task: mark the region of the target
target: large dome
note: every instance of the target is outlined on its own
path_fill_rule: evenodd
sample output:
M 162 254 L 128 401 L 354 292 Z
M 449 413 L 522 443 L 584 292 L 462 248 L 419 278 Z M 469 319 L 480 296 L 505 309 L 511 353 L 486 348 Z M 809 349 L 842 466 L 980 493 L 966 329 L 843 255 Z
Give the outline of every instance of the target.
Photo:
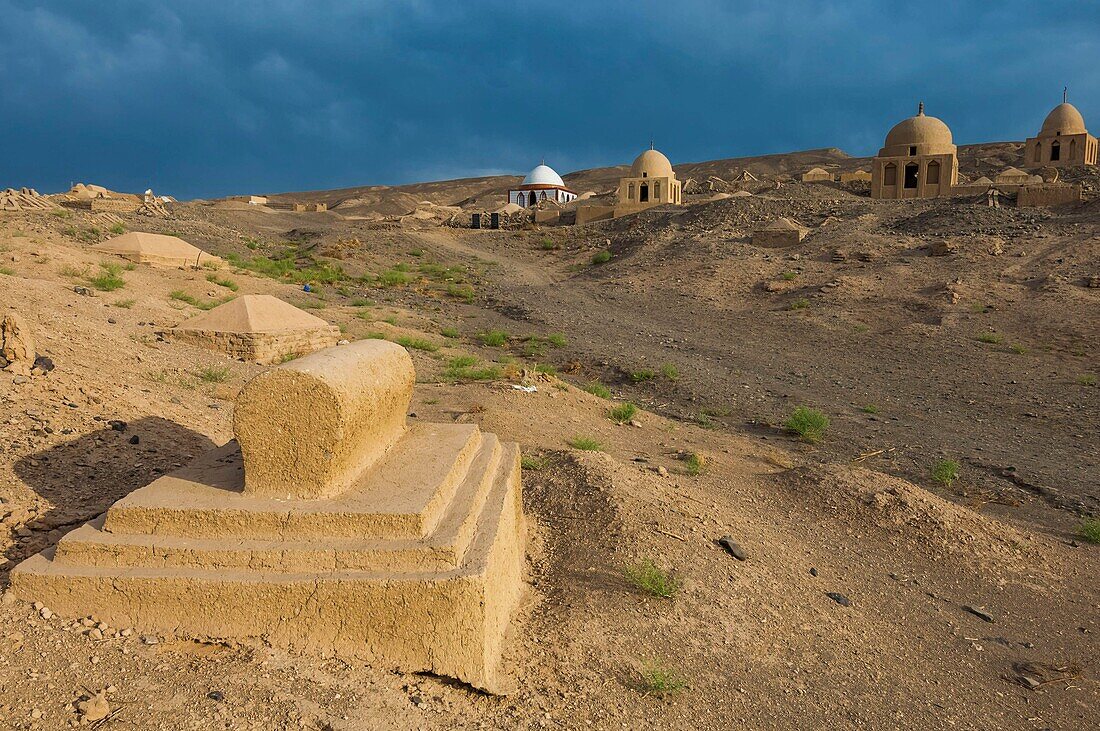
M 945 123 L 937 118 L 925 115 L 923 103 L 920 103 L 917 115 L 905 119 L 895 125 L 887 134 L 883 148 L 879 151 L 879 156 L 884 157 L 924 155 L 955 154 L 957 149 L 953 143 L 951 131 Z
M 667 157 L 653 148 L 645 151 L 634 160 L 631 169 L 631 177 L 675 177 L 671 164 Z
M 1041 128 L 1040 136 L 1073 135 L 1087 133 L 1083 116 L 1073 105 L 1063 102 L 1057 106 L 1048 114 Z
M 540 164 L 532 170 L 523 180 L 523 185 L 548 185 L 565 187 L 563 179 L 551 168 L 544 164 Z
M 939 145 L 953 145 L 951 131 L 945 123 L 937 118 L 924 115 L 922 111 L 917 115 L 901 121 L 890 130 L 886 137 L 885 147 L 920 145 L 924 144 Z

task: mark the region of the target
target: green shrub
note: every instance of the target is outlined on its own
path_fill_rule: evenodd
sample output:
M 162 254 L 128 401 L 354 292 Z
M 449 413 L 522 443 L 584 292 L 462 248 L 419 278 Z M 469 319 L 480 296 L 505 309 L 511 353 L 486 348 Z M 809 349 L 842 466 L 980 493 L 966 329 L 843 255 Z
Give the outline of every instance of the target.
M 460 337 L 460 333 L 458 329 L 453 327 L 445 327 L 441 329 L 441 333 L 444 337 L 448 338 L 455 339 Z
M 553 376 L 557 374 L 557 368 L 551 364 L 539 363 L 535 363 L 534 368 L 535 372 Z
M 697 453 L 688 453 L 682 457 L 686 470 L 689 475 L 696 476 L 702 473 L 705 467 L 706 461 L 703 456 Z
M 394 342 L 406 348 L 408 348 L 432 352 L 438 351 L 440 346 L 427 340 L 405 336 L 400 336 L 393 339 Z
M 640 369 L 631 373 L 630 377 L 633 382 L 638 383 L 652 380 L 656 375 L 654 371 L 649 369 Z
M 872 404 L 861 406 L 860 410 L 864 413 L 871 414 L 875 414 L 879 413 L 879 407 Z
M 790 303 L 788 306 L 788 310 L 799 310 L 809 308 L 810 304 L 809 300 L 805 298 L 798 298 Z
M 609 410 L 609 418 L 614 421 L 620 424 L 631 421 L 634 417 L 637 411 L 637 407 L 632 402 L 625 402 Z
M 602 451 L 602 444 L 597 440 L 590 438 L 577 436 L 570 439 L 565 442 L 572 448 L 584 451 Z
M 112 303 L 112 306 L 120 308 L 128 309 L 132 308 L 136 301 L 135 299 L 121 299 L 123 300 L 118 300 Z
M 1078 532 L 1082 539 L 1089 543 L 1096 544 L 1100 544 L 1100 518 L 1088 518 L 1081 523 Z
M 116 223 L 110 227 L 109 231 L 113 234 L 119 235 L 125 233 L 126 230 L 124 225 L 121 223 Z
M 661 368 L 661 373 L 668 379 L 674 381 L 679 379 L 679 373 L 677 368 L 671 364 L 664 364 Z
M 375 305 L 375 301 L 367 298 L 358 297 L 352 299 L 349 304 L 354 307 L 371 307 Z
M 509 336 L 507 332 L 503 330 L 495 329 L 479 334 L 478 338 L 484 345 L 492 347 L 502 347 L 507 343 Z
M 985 332 L 978 335 L 976 339 L 980 342 L 990 344 L 998 344 L 1002 342 L 1003 338 L 1000 334 L 992 332 Z
M 785 281 L 791 281 L 795 279 L 798 273 L 794 271 L 786 271 L 781 274 L 781 278 Z
M 671 598 L 676 594 L 680 587 L 679 581 L 671 571 L 664 571 L 648 558 L 626 567 L 623 571 L 625 579 L 637 589 L 661 598 Z
M 203 301 L 181 290 L 175 290 L 168 295 L 171 299 L 183 302 L 202 310 L 210 310 L 233 299 L 232 295 L 217 300 Z
M 611 251 L 602 250 L 591 257 L 591 263 L 595 265 L 601 265 L 611 260 L 612 256 Z
M 546 339 L 552 346 L 560 348 L 561 347 L 565 347 L 567 343 L 566 337 L 561 333 L 551 333 Z
M 788 429 L 796 434 L 804 441 L 808 443 L 817 443 L 822 439 L 829 425 L 829 420 L 822 412 L 811 408 L 801 406 L 796 408 L 784 425 Z
M 115 291 L 125 286 L 126 282 L 119 274 L 121 268 L 118 264 L 104 262 L 100 264 L 103 273 L 96 276 L 88 277 L 87 281 L 96 289 L 102 291 Z
M 230 373 L 230 368 L 223 366 L 206 366 L 196 373 L 197 377 L 204 382 L 213 383 L 223 383 L 228 380 Z
M 931 471 L 932 479 L 943 486 L 948 488 L 960 478 L 960 467 L 959 463 L 953 460 L 941 460 L 934 465 Z
M 1097 386 L 1097 376 L 1090 374 L 1086 374 L 1078 377 L 1077 381 L 1078 385 L 1087 386 Z
M 239 290 L 239 285 L 235 282 L 227 278 L 223 279 L 219 278 L 217 274 L 211 273 L 206 276 L 207 281 L 235 292 Z
M 443 374 L 445 380 L 492 380 L 500 377 L 501 371 L 499 367 L 489 366 L 476 367 L 478 360 L 473 356 L 466 355 L 456 357 L 450 360 Z
M 468 303 L 474 302 L 476 293 L 473 287 L 467 284 L 462 285 L 450 285 L 447 290 L 447 295 L 462 300 Z
M 14 271 L 7 267 L 0 267 L 0 275 L 9 276 L 14 276 Z
M 604 399 L 608 399 L 611 398 L 611 392 L 608 388 L 598 381 L 594 381 L 586 385 L 583 390 L 587 391 L 589 393 Z
M 521 465 L 522 469 L 532 471 L 540 471 L 546 467 L 546 460 L 534 456 L 526 455 L 521 456 Z
M 540 248 L 547 251 L 552 250 L 560 249 L 560 245 L 548 237 L 543 237 L 540 242 Z
M 658 695 L 663 696 L 675 694 L 680 692 L 688 687 L 686 681 L 677 671 L 667 668 L 659 664 L 652 664 L 641 670 L 640 675 L 639 689 L 645 695 Z

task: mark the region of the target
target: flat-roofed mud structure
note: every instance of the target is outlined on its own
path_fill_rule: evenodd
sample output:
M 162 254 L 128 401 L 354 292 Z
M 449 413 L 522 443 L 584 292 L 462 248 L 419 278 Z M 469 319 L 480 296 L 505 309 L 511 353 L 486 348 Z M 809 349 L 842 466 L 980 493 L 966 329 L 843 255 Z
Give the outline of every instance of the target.
M 234 440 L 119 500 L 103 515 L 64 536 L 56 546 L 23 562 L 11 574 L 17 596 L 46 603 L 57 613 L 74 617 L 92 615 L 113 625 L 201 638 L 253 638 L 298 651 L 363 659 L 383 667 L 448 675 L 490 691 L 502 687 L 498 667 L 504 634 L 521 594 L 525 528 L 522 514 L 519 448 L 469 424 L 405 424 L 415 374 L 408 353 L 390 342 L 371 340 L 324 350 L 259 375 L 244 387 L 234 413 Z

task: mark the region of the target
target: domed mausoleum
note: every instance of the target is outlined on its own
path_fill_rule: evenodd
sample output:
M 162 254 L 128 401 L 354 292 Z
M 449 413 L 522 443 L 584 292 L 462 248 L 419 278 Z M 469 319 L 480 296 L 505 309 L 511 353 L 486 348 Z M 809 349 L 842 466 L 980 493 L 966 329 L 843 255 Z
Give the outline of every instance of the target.
M 634 160 L 629 175 L 620 179 L 618 198 L 620 207 L 633 211 L 664 204 L 680 204 L 682 200 L 682 184 L 676 177 L 671 164 L 667 157 L 651 147 Z
M 1096 165 L 1098 160 L 1098 139 L 1088 133 L 1082 114 L 1063 97 L 1063 102 L 1057 106 L 1047 115 L 1037 136 L 1026 140 L 1024 154 L 1025 166 L 1036 166 L 1070 167 L 1085 165 Z
M 947 194 L 957 182 L 958 167 L 957 148 L 953 143 L 950 129 L 940 119 L 924 115 L 923 101 L 919 106 L 917 115 L 901 121 L 890 130 L 872 166 L 871 196 L 878 199 L 926 198 Z
M 509 191 L 508 201 L 524 207 L 531 207 L 544 200 L 551 200 L 561 204 L 567 203 L 577 198 L 577 194 L 568 188 L 561 177 L 550 167 L 542 163 L 534 168 L 524 179 L 519 186 Z

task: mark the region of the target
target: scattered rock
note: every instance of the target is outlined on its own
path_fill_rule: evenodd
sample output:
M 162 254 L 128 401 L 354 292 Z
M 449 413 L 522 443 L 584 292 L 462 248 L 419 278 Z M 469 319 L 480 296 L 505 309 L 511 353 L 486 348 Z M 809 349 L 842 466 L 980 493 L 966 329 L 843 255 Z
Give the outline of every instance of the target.
M 963 605 L 962 609 L 967 612 L 970 613 L 988 623 L 993 623 L 994 619 L 992 615 L 984 611 L 968 605 Z
M 134 445 L 136 445 L 140 443 L 140 438 L 139 436 L 135 434 L 135 435 L 131 436 L 129 440 L 129 444 Z
M 126 430 L 128 425 L 127 422 L 120 420 L 110 420 L 108 423 L 112 430 L 122 432 Z
M 812 566 L 809 570 L 810 575 L 814 577 L 818 577 L 818 572 L 816 568 Z
M 90 698 L 82 700 L 77 703 L 77 709 L 81 716 L 82 722 L 91 723 L 104 719 L 112 713 L 104 691 L 100 691 Z
M 720 538 L 718 542 L 729 554 L 739 561 L 743 561 L 747 560 L 747 554 L 741 546 L 733 540 L 731 536 L 725 535 Z
M 0 364 L 5 370 L 20 375 L 26 376 L 30 374 L 36 358 L 35 341 L 28 327 L 22 318 L 14 313 L 6 313 L 0 323 Z
M 840 605 L 846 607 L 850 606 L 850 601 L 845 595 L 835 592 L 827 592 L 826 595 L 835 602 Z
M 74 286 L 73 291 L 77 294 L 83 296 L 92 297 L 96 296 L 94 292 L 89 288 L 82 286 Z
M 207 694 L 207 698 L 216 702 L 223 702 L 225 697 L 223 692 L 217 690 L 213 690 Z

